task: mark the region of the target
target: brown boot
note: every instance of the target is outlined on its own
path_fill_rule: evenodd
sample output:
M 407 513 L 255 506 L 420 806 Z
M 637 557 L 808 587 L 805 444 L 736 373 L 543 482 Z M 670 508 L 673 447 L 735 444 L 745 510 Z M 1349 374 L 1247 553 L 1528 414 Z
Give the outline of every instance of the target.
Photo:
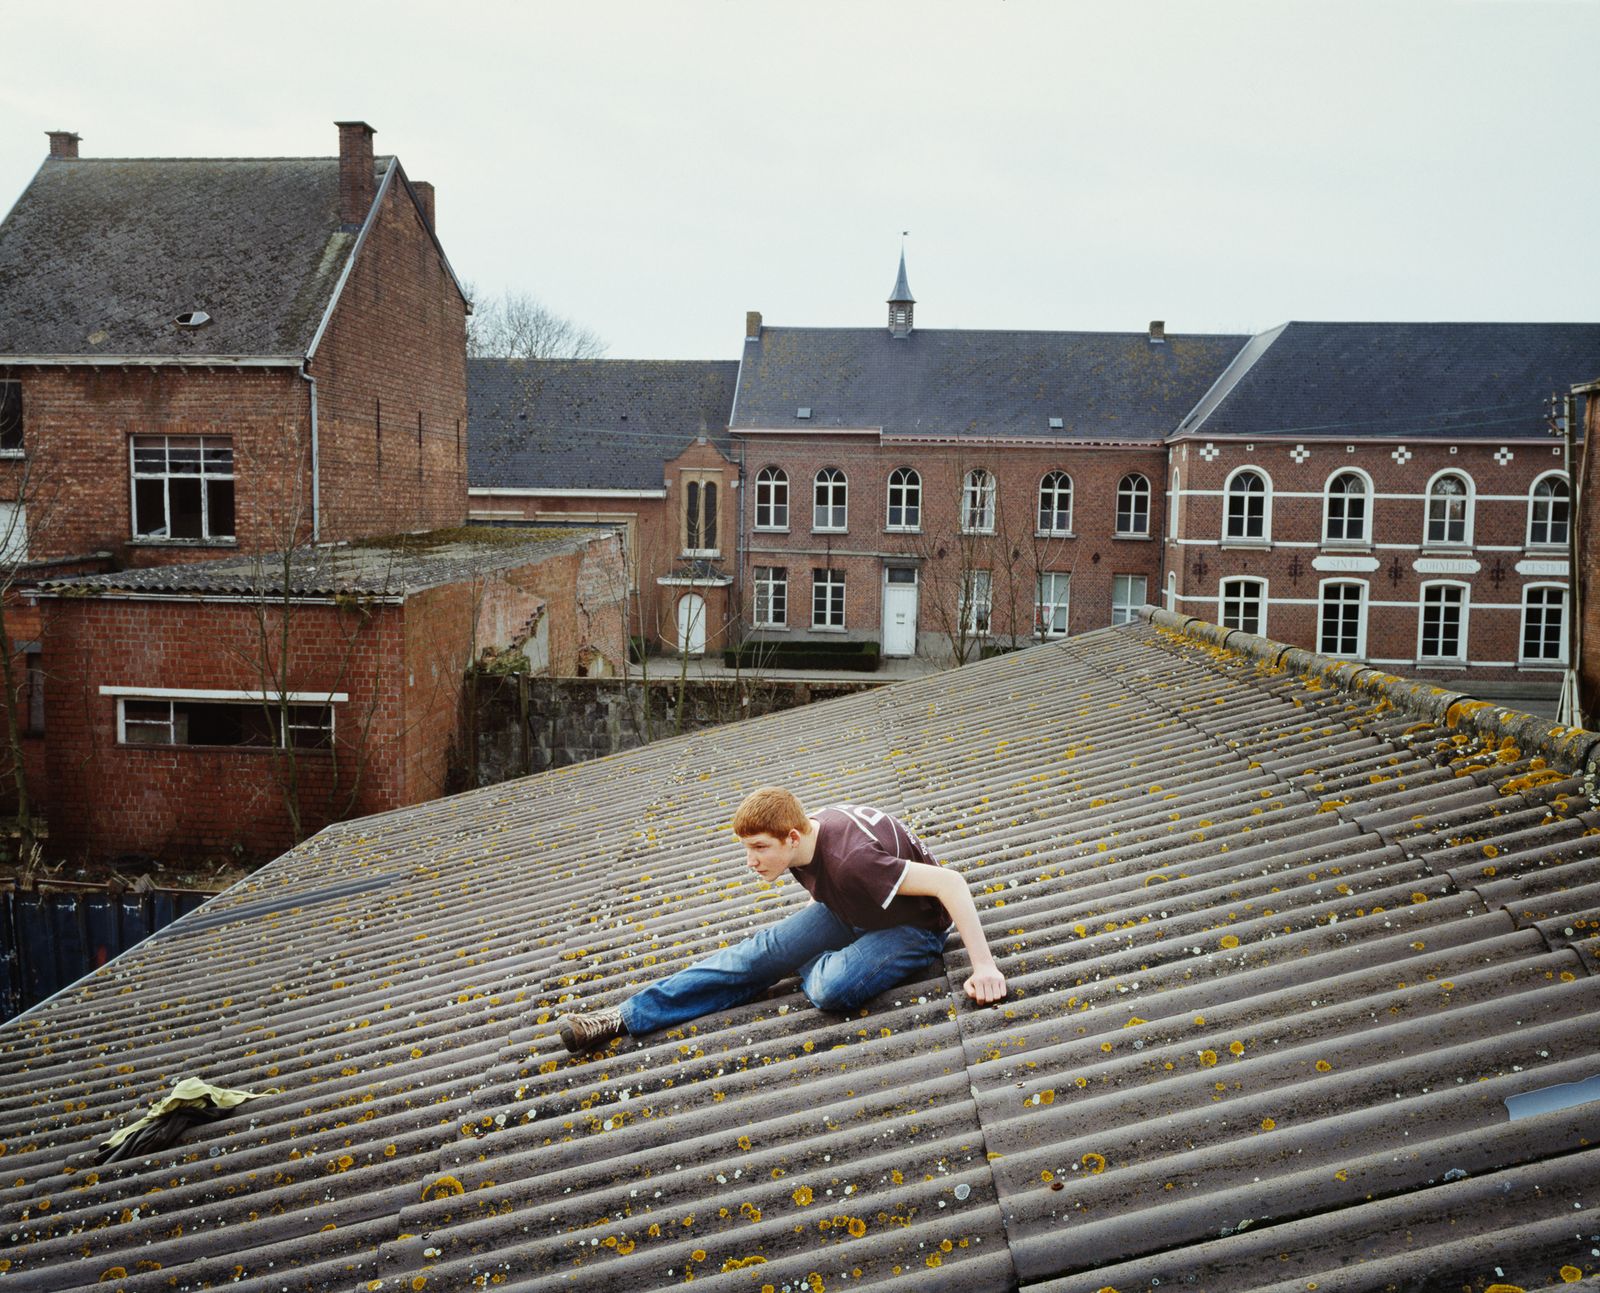
M 619 1006 L 590 1013 L 571 1013 L 561 1019 L 558 1026 L 563 1043 L 570 1052 L 577 1054 L 594 1050 L 625 1034 L 626 1030 Z

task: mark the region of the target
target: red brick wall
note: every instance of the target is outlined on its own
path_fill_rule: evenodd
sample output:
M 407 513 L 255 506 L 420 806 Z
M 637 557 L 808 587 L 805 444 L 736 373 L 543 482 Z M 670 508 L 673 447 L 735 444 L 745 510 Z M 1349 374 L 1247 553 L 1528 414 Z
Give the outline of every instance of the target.
M 1178 611 L 1216 622 L 1222 616 L 1216 600 L 1222 579 L 1246 575 L 1268 580 L 1267 636 L 1316 649 L 1321 583 L 1335 579 L 1365 582 L 1369 601 L 1365 658 L 1384 668 L 1419 674 L 1444 684 L 1460 684 L 1469 678 L 1559 681 L 1559 667 L 1519 668 L 1524 585 L 1564 583 L 1565 551 L 1527 547 L 1529 492 L 1537 477 L 1563 467 L 1558 447 L 1548 441 L 1467 444 L 1317 441 L 1292 444 L 1201 439 L 1172 447 L 1172 466 L 1182 492 L 1180 543 L 1168 547 L 1167 568 L 1178 575 Z M 1418 663 L 1419 600 L 1424 583 L 1458 582 L 1470 585 L 1466 638 L 1468 667 Z M 1424 550 L 1426 494 L 1431 478 L 1445 469 L 1465 473 L 1474 484 L 1471 550 Z M 1331 476 L 1348 467 L 1365 473 L 1372 481 L 1367 546 L 1354 549 L 1323 544 L 1324 489 Z M 1222 543 L 1227 479 L 1245 466 L 1264 471 L 1272 484 L 1269 545 Z M 1476 572 L 1416 571 L 1417 558 L 1474 562 Z M 1377 567 L 1366 571 L 1324 568 L 1353 563 Z
M 460 524 L 466 518 L 466 382 L 464 305 L 409 195 L 397 179 L 384 199 L 310 368 L 318 383 L 322 538 L 331 540 Z

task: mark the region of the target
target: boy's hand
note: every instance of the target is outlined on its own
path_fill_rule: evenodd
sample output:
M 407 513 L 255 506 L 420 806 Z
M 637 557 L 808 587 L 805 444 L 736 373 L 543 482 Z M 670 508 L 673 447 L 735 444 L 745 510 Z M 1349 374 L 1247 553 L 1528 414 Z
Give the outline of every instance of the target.
M 964 988 L 967 995 L 979 1004 L 989 1004 L 1003 999 L 1008 992 L 1004 976 L 997 968 L 992 967 L 976 971 L 965 981 Z

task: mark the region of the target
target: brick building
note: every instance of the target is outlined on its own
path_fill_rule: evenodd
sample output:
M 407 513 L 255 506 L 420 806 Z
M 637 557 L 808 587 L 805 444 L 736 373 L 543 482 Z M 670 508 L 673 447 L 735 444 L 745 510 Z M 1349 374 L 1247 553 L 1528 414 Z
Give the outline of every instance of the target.
M 467 364 L 471 431 L 468 456 L 471 517 L 503 525 L 533 521 L 622 527 L 626 534 L 631 631 L 659 647 L 696 653 L 726 645 L 735 563 L 738 476 L 726 432 L 739 365 L 735 362 L 474 359 Z
M 1588 727 L 1600 725 L 1600 448 L 1595 447 L 1600 433 L 1600 380 L 1583 382 L 1573 387 L 1578 418 L 1584 433 L 1577 496 L 1577 546 L 1579 573 L 1577 585 L 1578 618 L 1577 623 L 1579 701 Z
M 298 548 L 287 562 L 236 555 L 225 560 L 147 568 L 53 583 L 41 587 L 47 656 L 48 770 L 54 804 L 52 850 L 60 854 L 274 855 L 328 822 L 423 802 L 443 793 L 458 748 L 464 672 L 477 659 L 519 656 L 528 668 L 599 675 L 619 666 L 625 651 L 620 542 L 615 532 L 578 530 L 464 533 L 459 530 L 358 545 Z
M 1255 337 L 1207 396 L 1168 437 L 1167 492 L 1175 501 L 1161 593 L 1171 610 L 1460 688 L 1489 683 L 1500 694 L 1556 694 L 1566 665 L 1570 502 L 1563 443 L 1549 425 L 1547 399 L 1600 362 L 1600 326 L 1565 324 L 1361 324 L 1293 322 Z

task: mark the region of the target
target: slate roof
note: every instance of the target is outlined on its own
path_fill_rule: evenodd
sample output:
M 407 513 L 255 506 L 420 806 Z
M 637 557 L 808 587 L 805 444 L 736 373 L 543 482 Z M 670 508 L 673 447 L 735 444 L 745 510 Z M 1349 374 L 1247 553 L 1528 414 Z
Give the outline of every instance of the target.
M 358 235 L 341 229 L 338 210 L 339 159 L 53 159 L 47 159 L 0 228 L 0 355 L 295 357 L 305 355 Z M 210 314 L 211 322 L 195 330 L 174 325 L 176 315 L 197 310 Z M 379 181 L 394 160 L 384 156 L 374 161 Z
M 548 360 L 474 359 L 468 361 L 469 436 L 467 481 L 472 488 L 543 488 L 662 489 L 662 466 L 702 433 L 726 453 L 726 431 L 739 364 L 727 361 Z
M 75 597 L 124 594 L 190 596 L 336 597 L 341 595 L 398 598 L 433 587 L 464 581 L 497 570 L 509 569 L 582 548 L 597 536 L 593 528 L 553 527 L 504 528 L 468 527 L 364 541 L 349 545 L 318 545 L 295 549 L 289 555 L 287 574 L 282 554 L 241 554 L 217 560 L 142 568 L 42 582 L 38 590 L 45 597 Z
M 1600 372 L 1600 324 L 1291 322 L 1262 337 L 1266 344 L 1240 360 L 1182 429 L 1184 435 L 1378 437 L 1400 439 L 1490 440 L 1546 436 L 1545 400 Z
M 1201 398 L 1248 339 L 1243 336 L 1169 335 L 1164 343 L 1152 343 L 1145 333 L 1021 332 L 915 329 L 905 338 L 892 338 L 887 328 L 764 328 L 759 337 L 746 340 L 733 428 L 882 428 L 886 438 L 993 436 L 1067 440 L 1161 442 Z M 799 407 L 811 408 L 810 419 L 797 419 Z M 1062 417 L 1064 427 L 1052 430 L 1048 420 Z
M 1510 1119 L 1530 1094 L 1594 1076 L 1600 988 L 1600 820 L 1580 774 L 1600 735 L 1560 729 L 1431 689 L 1160 614 L 1157 618 L 389 814 L 335 826 L 0 1031 L 1 1286 L 97 1289 L 574 1289 L 834 1290 L 1261 1291 L 1595 1287 L 1600 1100 Z M 815 1012 L 789 982 L 752 1004 L 576 1062 L 562 1052 L 552 1021 L 565 1002 L 607 1002 L 798 905 L 801 887 L 759 883 L 726 829 L 741 794 L 774 779 L 797 787 L 808 803 L 872 802 L 904 813 L 970 882 L 1012 995 L 983 1010 L 960 999 L 965 954 L 850 1017 Z M 95 1170 L 86 1151 L 183 1074 L 281 1091 L 149 1158 Z

